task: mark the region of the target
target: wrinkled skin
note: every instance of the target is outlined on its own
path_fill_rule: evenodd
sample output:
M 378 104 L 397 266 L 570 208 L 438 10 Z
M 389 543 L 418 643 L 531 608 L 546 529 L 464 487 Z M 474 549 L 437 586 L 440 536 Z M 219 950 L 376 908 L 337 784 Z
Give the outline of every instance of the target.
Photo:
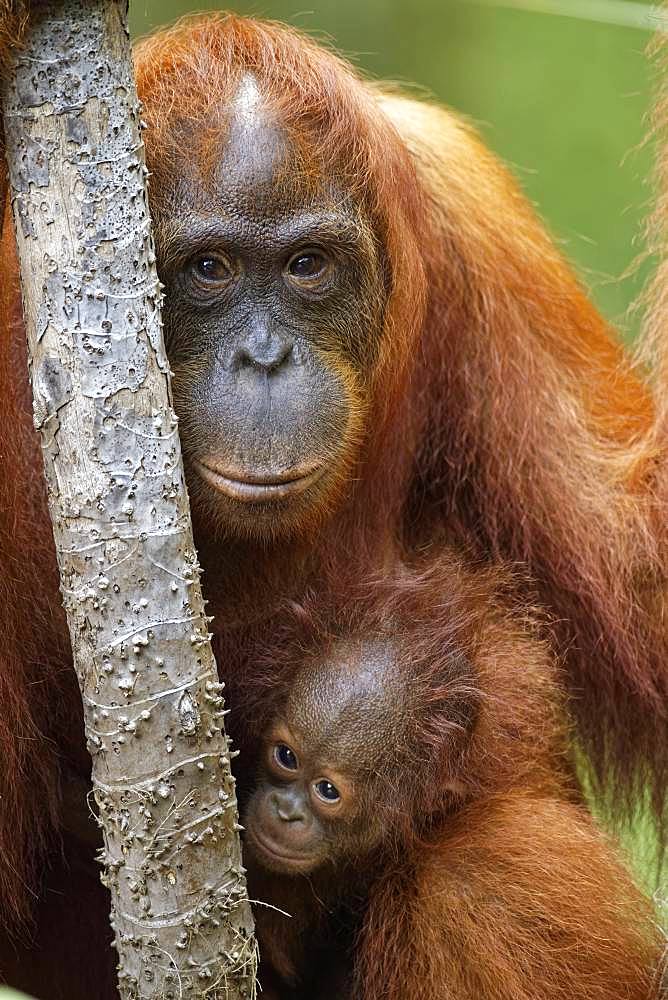
M 244 77 L 232 106 L 225 142 L 208 189 L 200 177 L 179 179 L 178 189 L 154 192 L 159 272 L 166 286 L 165 335 L 174 375 L 174 390 L 193 502 L 226 536 L 249 537 L 285 535 L 318 521 L 341 487 L 361 434 L 365 391 L 380 335 L 384 290 L 382 272 L 372 232 L 357 207 L 321 177 L 309 177 L 286 136 L 263 111 L 261 96 L 251 75 Z

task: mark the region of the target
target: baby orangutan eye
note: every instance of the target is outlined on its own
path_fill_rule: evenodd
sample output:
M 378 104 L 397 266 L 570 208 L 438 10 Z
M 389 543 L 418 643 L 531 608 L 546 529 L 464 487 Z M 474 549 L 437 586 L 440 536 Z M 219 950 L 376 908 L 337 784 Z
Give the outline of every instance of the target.
M 321 779 L 314 784 L 313 788 L 318 798 L 327 803 L 335 803 L 339 801 L 341 797 L 337 788 L 329 781 L 325 779 Z
M 277 744 L 274 749 L 273 755 L 276 762 L 280 767 L 286 770 L 295 771 L 298 769 L 298 761 L 296 755 L 288 745 L 284 744 Z

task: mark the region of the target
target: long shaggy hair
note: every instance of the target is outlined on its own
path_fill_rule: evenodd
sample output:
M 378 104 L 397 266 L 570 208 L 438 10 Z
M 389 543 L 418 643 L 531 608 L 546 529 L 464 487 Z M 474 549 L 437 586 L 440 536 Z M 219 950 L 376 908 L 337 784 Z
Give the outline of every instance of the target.
M 502 558 L 521 565 L 519 593 L 532 604 L 534 589 L 555 623 L 553 629 L 578 733 L 601 786 L 611 789 L 620 811 L 649 780 L 658 812 L 662 809 L 668 752 L 664 553 L 666 517 L 658 470 L 665 467 L 665 442 L 657 436 L 652 396 L 645 381 L 595 311 L 511 179 L 466 125 L 449 112 L 403 98 L 365 81 L 344 61 L 291 28 L 229 15 L 190 19 L 139 44 L 136 60 L 138 86 L 145 110 L 153 208 L 158 216 L 183 182 L 209 183 L 225 129 L 230 97 L 243 74 L 250 72 L 317 178 L 326 172 L 363 205 L 383 252 L 388 293 L 381 353 L 370 385 L 365 434 L 341 507 L 326 520 L 309 549 L 309 584 L 324 605 L 337 588 L 365 577 L 398 547 L 408 558 L 418 552 L 438 555 L 445 538 L 462 545 L 488 564 Z M 59 777 L 63 757 L 83 768 L 79 700 L 73 678 L 25 375 L 25 357 L 13 238 L 5 225 L 2 248 L 0 406 L 0 827 L 0 911 L 25 919 L 38 858 L 51 826 L 59 826 Z M 225 637 L 225 620 L 215 626 L 228 655 L 223 670 L 254 666 L 243 650 L 258 631 L 271 638 L 275 618 Z M 271 571 L 277 583 L 300 575 L 289 550 L 277 543 Z M 5 3 L 0 12 L 19 15 L 2 28 L 17 40 L 23 7 Z M 261 606 L 249 609 L 248 621 L 263 622 L 270 613 Z
M 663 610 L 665 599 L 665 513 L 656 471 L 665 460 L 665 444 L 658 440 L 652 396 L 643 371 L 634 364 L 590 302 L 505 169 L 483 147 L 471 129 L 446 110 L 404 98 L 365 81 L 336 55 L 286 26 L 223 15 L 188 19 L 140 44 L 137 53 L 138 86 L 146 106 L 148 159 L 158 188 L 189 170 L 183 150 L 200 149 L 196 167 L 215 159 L 226 125 L 226 108 L 243 74 L 254 73 L 264 97 L 318 176 L 325 171 L 365 204 L 384 248 L 389 286 L 383 355 L 375 373 L 365 449 L 348 500 L 319 545 L 336 573 L 360 569 L 391 531 L 411 549 L 448 535 L 488 559 L 504 558 L 524 564 L 553 618 L 573 711 L 600 790 L 607 788 L 620 809 L 652 782 L 656 809 L 663 809 L 667 756 L 668 656 Z

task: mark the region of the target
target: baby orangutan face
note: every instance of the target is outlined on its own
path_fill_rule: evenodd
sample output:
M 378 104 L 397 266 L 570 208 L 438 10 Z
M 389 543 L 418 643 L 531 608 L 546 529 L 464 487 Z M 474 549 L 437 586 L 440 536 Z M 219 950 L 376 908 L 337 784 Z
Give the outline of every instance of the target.
M 355 825 L 358 811 L 354 784 L 350 776 L 309 753 L 305 744 L 284 725 L 278 724 L 272 731 L 264 749 L 264 757 L 259 785 L 250 803 L 246 819 L 247 843 L 259 862 L 267 869 L 288 874 L 306 874 L 319 867 L 339 853 L 333 849 L 345 831 L 350 832 Z
M 308 874 L 327 864 L 339 865 L 364 857 L 380 844 L 384 825 L 377 799 L 383 794 L 377 782 L 382 781 L 383 761 L 391 744 L 395 743 L 400 701 L 387 664 L 394 653 L 388 642 L 361 642 L 337 652 L 333 662 L 322 662 L 309 666 L 297 675 L 284 710 L 271 726 L 264 741 L 257 785 L 244 814 L 245 848 L 264 869 L 289 875 Z

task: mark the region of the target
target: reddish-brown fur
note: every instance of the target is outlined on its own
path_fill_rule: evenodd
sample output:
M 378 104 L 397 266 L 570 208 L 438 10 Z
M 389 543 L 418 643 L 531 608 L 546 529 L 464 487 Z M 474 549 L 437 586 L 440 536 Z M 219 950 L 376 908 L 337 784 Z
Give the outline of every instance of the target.
M 656 432 L 653 401 L 643 373 L 625 355 L 538 224 L 512 180 L 465 125 L 445 111 L 383 93 L 322 47 L 285 27 L 233 18 L 190 20 L 139 45 L 137 59 L 138 83 L 150 128 L 145 137 L 157 202 L 169 172 L 192 176 L 192 143 L 199 142 L 205 172 L 214 161 L 232 89 L 245 69 L 251 69 L 292 136 L 312 159 L 314 173 L 332 172 L 363 201 L 385 249 L 390 290 L 383 353 L 370 387 L 368 430 L 344 501 L 305 542 L 234 546 L 231 574 L 214 574 L 226 553 L 201 531 L 198 539 L 214 590 L 240 589 L 248 620 L 229 630 L 222 604 L 217 623 L 223 666 L 242 705 L 247 674 L 252 676 L 254 647 L 278 631 L 273 612 L 285 586 L 299 600 L 310 587 L 326 605 L 333 588 L 382 563 L 396 544 L 409 554 L 424 547 L 437 551 L 446 537 L 492 563 L 501 556 L 524 564 L 528 575 L 518 591 L 531 603 L 535 593 L 557 621 L 554 629 L 579 733 L 601 781 L 607 780 L 622 807 L 650 772 L 659 810 L 665 786 L 667 692 L 664 571 L 665 515 L 657 489 L 657 470 L 665 449 Z M 7 920 L 27 917 L 44 844 L 64 825 L 60 786 L 71 771 L 86 774 L 80 718 L 40 477 L 40 459 L 30 416 L 12 234 L 5 228 L 2 247 L 0 413 L 0 908 Z
M 407 858 L 404 864 L 389 872 L 374 888 L 358 945 L 360 996 L 367 1000 L 508 1000 L 642 1000 L 655 995 L 659 944 L 645 904 L 582 807 L 558 800 L 519 793 L 492 798 L 463 810 L 434 849 Z
M 349 859 L 350 871 L 327 865 L 309 878 L 272 875 L 249 860 L 250 893 L 277 908 L 257 909 L 259 947 L 278 977 L 312 982 L 303 995 L 319 999 L 333 968 L 355 964 L 353 997 L 371 1000 L 645 1000 L 653 993 L 661 945 L 649 905 L 635 888 L 607 840 L 596 830 L 569 777 L 568 734 L 549 650 L 531 618 L 501 597 L 508 584 L 498 573 L 468 570 L 453 556 L 424 572 L 415 571 L 359 589 L 323 620 L 317 608 L 301 606 L 285 617 L 286 643 L 278 653 L 273 645 L 259 661 L 262 667 L 248 693 L 253 696 L 255 727 L 284 720 L 285 676 L 294 673 L 295 663 L 331 664 L 358 642 L 385 641 L 391 631 L 400 683 L 387 679 L 392 705 L 381 771 L 386 780 L 367 793 L 368 776 L 355 770 L 359 762 L 329 753 L 330 767 L 350 780 L 355 794 L 380 821 L 385 839 L 378 852 Z M 349 906 L 353 928 L 359 922 L 352 960 L 327 951 Z M 404 733 L 403 711 L 410 711 L 410 732 Z M 299 710 L 307 713 L 314 695 Z
M 385 355 L 375 374 L 369 432 L 357 489 L 321 539 L 315 556 L 337 576 L 385 545 L 390 529 L 411 548 L 447 535 L 487 558 L 502 556 L 525 563 L 543 602 L 554 614 L 580 734 L 600 778 L 610 777 L 621 799 L 648 767 L 656 776 L 657 803 L 665 789 L 664 731 L 668 698 L 666 631 L 662 617 L 665 595 L 662 510 L 656 497 L 657 465 L 665 456 L 655 434 L 654 409 L 649 385 L 596 312 L 510 178 L 467 127 L 446 111 L 390 95 L 363 83 L 337 57 L 285 27 L 233 19 L 214 21 L 189 21 L 140 45 L 137 78 L 160 155 L 148 159 L 160 185 L 172 170 L 189 172 L 181 153 L 186 135 L 201 135 L 207 156 L 214 156 L 224 123 L 226 102 L 244 69 L 254 71 L 289 132 L 310 151 L 313 163 L 334 172 L 363 197 L 383 239 L 392 271 Z M 185 123 L 167 113 L 177 105 L 189 108 Z

